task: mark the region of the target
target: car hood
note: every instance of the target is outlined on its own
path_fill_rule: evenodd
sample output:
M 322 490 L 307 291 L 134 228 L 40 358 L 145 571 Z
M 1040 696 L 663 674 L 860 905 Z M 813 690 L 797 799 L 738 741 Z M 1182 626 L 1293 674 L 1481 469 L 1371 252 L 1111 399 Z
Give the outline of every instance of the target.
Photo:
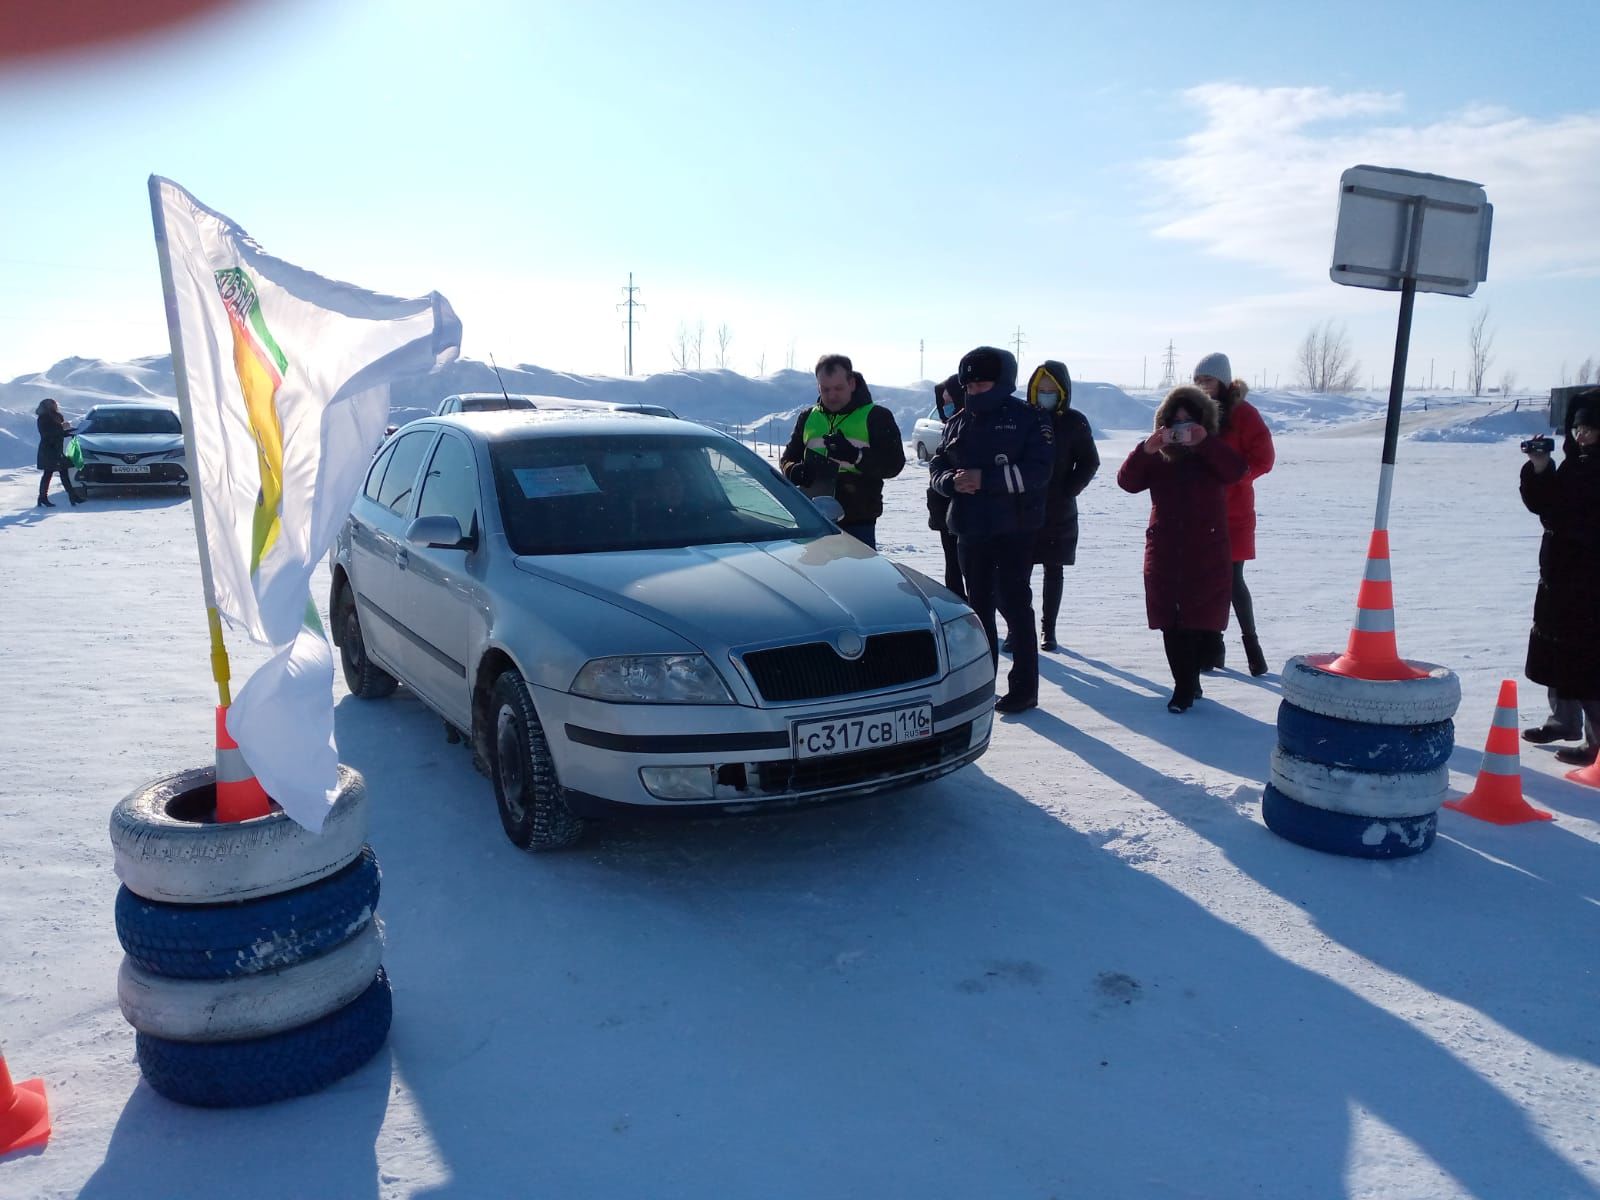
M 610 553 L 517 557 L 517 568 L 598 598 L 677 632 L 711 653 L 749 645 L 817 640 L 846 627 L 864 631 L 929 627 L 933 619 L 928 602 L 890 561 L 873 553 L 852 536 L 839 534 L 796 542 L 733 544 Z
M 86 433 L 77 435 L 80 447 L 87 451 L 115 454 L 146 454 L 184 449 L 184 442 L 182 434 L 136 434 Z

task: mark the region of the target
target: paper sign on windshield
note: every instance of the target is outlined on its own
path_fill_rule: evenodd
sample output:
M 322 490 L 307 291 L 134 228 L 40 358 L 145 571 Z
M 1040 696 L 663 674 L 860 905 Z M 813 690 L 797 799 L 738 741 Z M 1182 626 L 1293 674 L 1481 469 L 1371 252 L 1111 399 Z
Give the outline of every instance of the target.
M 538 499 L 594 493 L 601 491 L 586 466 L 581 464 L 559 466 L 515 469 L 514 474 L 525 498 Z

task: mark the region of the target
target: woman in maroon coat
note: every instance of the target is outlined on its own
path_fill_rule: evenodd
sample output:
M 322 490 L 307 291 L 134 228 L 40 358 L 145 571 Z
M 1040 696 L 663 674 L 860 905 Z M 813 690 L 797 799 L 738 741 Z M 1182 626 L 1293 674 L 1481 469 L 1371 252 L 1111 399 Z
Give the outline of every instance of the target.
M 1250 673 L 1255 676 L 1265 675 L 1269 669 L 1257 636 L 1252 597 L 1244 578 L 1244 563 L 1255 558 L 1256 513 L 1253 481 L 1271 470 L 1276 457 L 1271 434 L 1256 408 L 1247 401 L 1248 386 L 1243 379 L 1233 379 L 1229 358 L 1219 352 L 1205 356 L 1195 367 L 1194 383 L 1219 405 L 1218 436 L 1241 454 L 1246 462 L 1246 474 L 1228 489 L 1228 525 L 1232 563 L 1232 605 L 1240 627 Z M 1202 663 L 1202 669 L 1215 669 L 1224 666 L 1225 650 L 1222 638 L 1218 633 Z
M 1117 482 L 1127 492 L 1151 491 L 1151 505 L 1143 570 L 1149 627 L 1161 631 L 1175 686 L 1167 710 L 1176 713 L 1187 711 L 1201 694 L 1199 673 L 1209 638 L 1226 628 L 1231 597 L 1231 569 L 1226 488 L 1246 474 L 1245 460 L 1218 436 L 1218 406 L 1201 389 L 1183 385 L 1170 392 L 1157 410 L 1154 433 L 1129 454 L 1118 473 Z

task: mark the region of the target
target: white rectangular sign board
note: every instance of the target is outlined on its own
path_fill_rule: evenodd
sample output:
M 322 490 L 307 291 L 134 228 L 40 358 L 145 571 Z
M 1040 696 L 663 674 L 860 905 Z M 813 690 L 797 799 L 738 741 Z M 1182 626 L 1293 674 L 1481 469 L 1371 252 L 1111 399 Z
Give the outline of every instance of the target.
M 1331 276 L 1335 283 L 1384 290 L 1401 290 L 1408 274 L 1416 280 L 1416 291 L 1470 296 L 1486 277 L 1493 208 L 1480 184 L 1429 174 L 1363 165 L 1345 170 L 1340 180 L 1340 197 Z M 1420 231 L 1413 225 L 1420 218 Z

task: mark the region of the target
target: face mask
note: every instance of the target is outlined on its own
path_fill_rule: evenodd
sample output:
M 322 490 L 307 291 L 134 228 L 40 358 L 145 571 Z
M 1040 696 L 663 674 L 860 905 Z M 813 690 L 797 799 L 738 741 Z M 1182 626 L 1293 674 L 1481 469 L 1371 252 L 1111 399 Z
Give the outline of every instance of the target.
M 1037 394 L 1037 400 L 1040 408 L 1049 411 L 1055 410 L 1059 402 L 1059 393 L 1041 390 Z

